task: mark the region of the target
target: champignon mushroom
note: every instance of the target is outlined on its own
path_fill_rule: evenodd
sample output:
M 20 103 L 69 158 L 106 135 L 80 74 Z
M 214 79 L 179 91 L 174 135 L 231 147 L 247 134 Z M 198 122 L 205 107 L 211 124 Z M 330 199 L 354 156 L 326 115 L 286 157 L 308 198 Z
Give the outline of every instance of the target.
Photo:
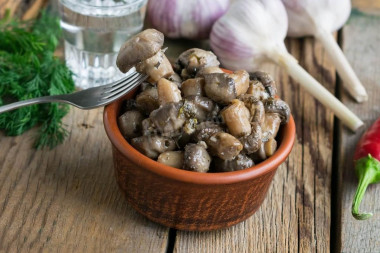
M 161 50 L 164 40 L 164 35 L 160 32 L 154 29 L 147 29 L 132 37 L 123 44 L 120 49 L 117 58 L 116 63 L 119 69 L 124 73 L 125 73 L 131 68 L 140 62 L 145 60 L 151 57 Z
M 142 124 L 144 118 L 140 111 L 134 110 L 129 110 L 131 111 L 127 111 L 120 116 L 119 115 L 118 121 L 118 125 L 123 136 L 127 139 L 133 138 L 139 136 L 141 132 Z
M 131 139 L 131 145 L 137 149 L 139 151 L 150 158 L 155 159 L 162 153 L 167 151 L 171 151 L 175 149 L 176 147 L 174 140 L 164 137 L 156 135 L 153 135 L 149 136 L 142 136 Z
M 221 68 L 214 66 L 210 66 L 212 67 L 205 67 L 201 69 L 197 72 L 196 77 L 204 77 L 205 74 L 220 73 L 224 73 L 224 72 Z
M 142 134 L 145 135 L 154 135 L 158 134 L 158 131 L 150 118 L 147 118 L 142 121 Z
M 182 93 L 184 97 L 195 95 L 199 96 L 203 96 L 205 95 L 204 90 L 204 85 L 205 83 L 204 78 L 190 78 L 192 79 L 187 79 L 187 80 L 183 82 L 181 87 Z
M 290 117 L 290 109 L 287 103 L 280 99 L 276 99 L 269 99 L 264 101 L 264 106 L 266 114 L 267 113 L 278 113 L 281 119 L 281 124 L 283 124 L 287 123 Z
M 205 67 L 209 67 L 214 66 L 219 67 L 220 63 L 215 55 L 211 51 L 207 51 L 200 49 L 196 48 L 192 48 L 182 53 L 178 58 L 175 64 L 174 63 L 174 68 L 177 73 L 181 74 L 181 77 L 185 79 L 190 78 L 195 76 L 199 70 Z
M 193 141 L 197 142 L 202 141 L 207 141 L 210 137 L 218 132 L 224 131 L 223 130 L 223 128 L 219 125 L 213 122 L 209 121 L 204 121 L 206 122 L 201 122 L 201 123 L 197 125 L 195 131 L 192 136 Z
M 151 57 L 141 62 L 136 65 L 136 69 L 138 72 L 147 74 L 149 77 L 149 81 L 153 83 L 157 82 L 160 79 L 164 77 L 168 77 L 172 75 L 174 73 L 171 65 L 169 61 L 162 50 L 161 50 Z
M 249 157 L 243 154 L 238 154 L 237 157 L 231 160 L 224 160 L 219 158 L 215 158 L 214 161 L 214 170 L 218 172 L 228 172 L 241 170 L 254 166 L 254 164 L 253 160 Z
M 138 109 L 143 113 L 147 115 L 149 115 L 151 112 L 159 107 L 158 94 L 157 87 L 149 87 L 151 88 L 146 88 L 146 89 L 136 96 L 136 104 Z
M 277 148 L 277 142 L 274 138 L 270 138 L 267 142 L 264 143 L 264 149 L 266 156 L 267 157 L 271 157 L 275 152 Z
M 168 166 L 170 166 L 176 168 L 181 169 L 183 165 L 183 161 L 184 153 L 183 151 L 168 151 L 161 153 L 158 157 L 157 161 Z
M 249 83 L 249 87 L 246 93 L 256 98 L 256 100 L 260 100 L 261 101 L 268 99 L 270 97 L 265 88 L 260 81 L 256 80 L 251 80 Z
M 183 105 L 181 101 L 176 103 L 168 103 L 153 111 L 151 113 L 149 117 L 152 121 L 155 126 L 158 130 L 160 132 L 164 134 L 170 134 L 178 130 L 184 125 L 185 121 L 185 117 L 183 113 L 180 113 L 180 109 L 181 109 Z
M 256 122 L 252 122 L 251 125 L 252 126 L 251 130 L 251 134 L 245 137 L 243 137 L 239 138 L 239 140 L 243 145 L 243 152 L 247 154 L 251 154 L 255 152 L 260 148 L 262 141 L 262 130 L 260 124 Z
M 221 115 L 228 128 L 229 132 L 236 137 L 240 137 L 249 135 L 251 133 L 250 116 L 250 112 L 245 106 L 243 102 L 237 99 L 234 99 L 230 105 L 221 111 Z
M 205 121 L 208 117 L 208 116 L 213 110 L 215 105 L 213 101 L 207 97 L 195 96 L 192 95 L 185 98 L 184 103 L 182 108 L 182 112 L 189 118 L 196 118 L 198 122 L 200 122 Z
M 264 105 L 262 101 L 258 100 L 257 97 L 254 96 L 250 94 L 245 94 L 240 96 L 239 95 L 239 99 L 243 101 L 245 105 L 249 110 L 251 116 L 250 121 L 254 122 L 258 122 L 260 125 L 264 121 L 265 111 Z
M 181 77 L 178 74 L 174 72 L 173 74 L 166 78 L 170 81 L 174 83 L 178 86 L 179 89 L 181 89 L 182 81 Z
M 217 132 L 217 133 L 213 135 L 209 138 L 206 141 L 207 144 L 212 154 L 215 155 L 224 160 L 231 160 L 235 158 L 240 152 L 243 148 L 243 146 L 237 138 L 227 133 L 223 132 Z
M 269 96 L 273 98 L 276 95 L 277 91 L 274 80 L 273 79 L 268 73 L 260 71 L 258 71 L 250 74 L 250 78 L 253 80 L 257 80 L 261 82 Z
M 182 168 L 186 170 L 199 172 L 203 172 L 203 173 L 208 171 L 211 162 L 211 158 L 206 149 L 207 145 L 203 142 L 199 142 L 198 144 L 191 143 L 185 146 L 184 157 L 183 167 Z
M 204 89 L 207 96 L 216 102 L 222 104 L 226 105 L 227 104 L 237 97 L 237 94 L 234 79 L 227 74 L 225 73 L 215 73 L 211 74 L 206 74 L 204 75 L 205 81 L 205 85 Z
M 265 115 L 265 119 L 262 125 L 262 130 L 263 134 L 262 138 L 264 142 L 265 142 L 271 138 L 274 138 L 277 134 L 281 123 L 281 119 L 278 113 L 266 113 Z
M 181 92 L 176 84 L 164 78 L 162 78 L 158 81 L 157 86 L 157 88 L 159 104 L 162 105 L 172 102 L 178 102 L 182 100 L 181 93 Z
M 265 146 L 265 143 L 261 143 L 260 147 L 257 151 L 250 155 L 250 156 L 256 164 L 257 163 L 258 163 L 266 159 L 267 158 L 264 146 Z
M 247 71 L 243 70 L 239 70 L 234 72 L 229 76 L 233 78 L 235 82 L 236 94 L 238 96 L 242 94 L 246 93 L 249 87 L 249 75 Z
M 141 92 L 145 90 L 156 86 L 146 81 L 145 81 L 141 83 L 140 88 L 140 92 Z

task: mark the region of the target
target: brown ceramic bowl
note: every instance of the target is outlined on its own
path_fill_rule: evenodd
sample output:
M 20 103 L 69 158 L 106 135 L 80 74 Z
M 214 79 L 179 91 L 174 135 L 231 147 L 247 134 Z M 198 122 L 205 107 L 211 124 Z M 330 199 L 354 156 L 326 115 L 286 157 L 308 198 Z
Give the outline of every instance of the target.
M 288 156 L 293 146 L 295 135 L 295 125 L 292 116 L 286 125 L 281 126 L 277 139 L 279 144 L 278 149 L 272 157 L 250 168 L 239 171 L 219 173 L 202 173 L 182 170 L 159 163 L 141 154 L 126 141 L 119 130 L 117 122 L 123 98 L 105 107 L 104 114 L 104 123 L 106 132 L 112 144 L 114 166 L 117 182 L 124 193 L 129 203 L 139 212 L 148 218 L 160 224 L 182 230 L 195 230 L 202 231 L 219 229 L 236 224 L 250 217 L 262 204 L 277 168 Z M 123 100 L 134 97 L 134 92 L 130 92 Z

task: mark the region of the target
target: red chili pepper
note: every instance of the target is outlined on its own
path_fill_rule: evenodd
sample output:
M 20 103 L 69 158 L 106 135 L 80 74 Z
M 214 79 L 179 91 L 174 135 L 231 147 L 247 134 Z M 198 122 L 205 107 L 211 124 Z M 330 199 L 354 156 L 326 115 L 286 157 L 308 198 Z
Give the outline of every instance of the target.
M 372 213 L 359 213 L 359 207 L 367 187 L 369 184 L 376 183 L 380 182 L 380 118 L 375 121 L 375 122 L 367 131 L 362 137 L 357 145 L 354 157 L 355 163 L 355 170 L 357 175 L 359 179 L 359 183 L 352 205 L 352 214 L 356 219 L 361 220 L 369 219 L 372 215 Z

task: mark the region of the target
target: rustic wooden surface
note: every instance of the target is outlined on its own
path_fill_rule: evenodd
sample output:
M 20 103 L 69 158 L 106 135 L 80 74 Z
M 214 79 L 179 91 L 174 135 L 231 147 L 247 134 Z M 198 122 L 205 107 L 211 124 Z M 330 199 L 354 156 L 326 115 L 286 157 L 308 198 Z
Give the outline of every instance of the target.
M 306 93 L 281 70 L 273 66 L 266 66 L 266 70 L 273 74 L 279 85 L 279 95 L 291 105 L 297 128 L 297 139 L 289 159 L 279 168 L 263 205 L 251 218 L 231 228 L 210 232 L 184 232 L 166 228 L 149 221 L 134 211 L 125 201 L 116 184 L 113 173 L 111 147 L 103 129 L 102 120 L 102 110 L 82 111 L 73 108 L 65 119 L 70 135 L 64 144 L 53 150 L 33 150 L 32 146 L 35 129 L 19 137 L 6 137 L 0 131 L 0 252 L 57 251 L 98 252 L 328 252 L 332 249 L 341 252 L 380 252 L 380 205 L 376 201 L 379 195 L 380 187 L 376 185 L 370 187 L 360 209 L 375 212 L 374 217 L 370 221 L 358 222 L 351 217 L 350 208 L 357 181 L 353 173 L 351 158 L 355 144 L 363 130 L 354 134 L 343 128 L 334 127 L 333 115 Z M 380 52 L 378 45 L 380 33 L 379 1 L 365 0 L 354 0 L 353 6 L 361 11 L 355 11 L 343 31 L 344 51 L 370 94 L 369 102 L 357 105 L 344 92 L 336 81 L 334 69 L 319 43 L 310 38 L 286 41 L 289 50 L 312 75 L 334 93 L 336 87 L 344 102 L 364 119 L 367 126 L 380 115 L 379 82 Z M 0 0 L 0 15 L 9 7 L 16 16 L 24 17 L 33 14 L 38 6 L 43 6 L 44 1 Z M 169 55 L 172 59 L 187 47 L 207 47 L 207 44 L 180 40 L 167 42 Z
M 102 109 L 83 111 L 73 108 L 70 113 L 65 119 L 70 135 L 64 144 L 53 150 L 44 150 L 36 151 L 32 150 L 34 131 L 18 137 L 5 137 L 1 133 L 0 140 L 0 252 L 36 252 L 40 250 L 66 252 L 165 252 L 167 244 L 168 229 L 151 222 L 135 212 L 125 201 L 115 182 L 110 144 L 103 129 L 102 120 Z
M 344 129 L 340 129 L 340 139 L 339 148 L 340 156 L 339 177 L 340 181 L 338 186 L 341 212 L 338 215 L 340 227 L 338 236 L 339 240 L 337 250 L 344 252 L 380 252 L 380 204 L 379 200 L 380 190 L 380 185 L 374 185 L 369 187 L 363 200 L 361 205 L 360 210 L 374 213 L 374 215 L 370 220 L 364 221 L 357 221 L 351 215 L 351 205 L 357 185 L 357 179 L 355 175 L 352 159 L 356 143 L 357 143 L 365 128 L 355 135 Z M 362 105 L 354 103 L 344 92 L 342 95 L 343 102 L 347 105 L 362 118 L 368 128 L 376 118 L 380 117 L 380 50 L 379 46 L 380 34 L 380 16 L 369 15 L 368 13 L 363 13 L 355 12 L 351 17 L 348 23 L 343 30 L 344 44 L 344 50 L 353 67 L 365 86 L 369 95 L 369 101 Z

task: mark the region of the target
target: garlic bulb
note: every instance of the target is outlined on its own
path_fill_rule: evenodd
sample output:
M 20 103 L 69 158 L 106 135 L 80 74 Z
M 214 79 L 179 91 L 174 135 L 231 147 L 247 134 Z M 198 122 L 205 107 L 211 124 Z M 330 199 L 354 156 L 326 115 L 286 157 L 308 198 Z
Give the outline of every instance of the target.
M 299 65 L 296 59 L 287 52 L 284 42 L 288 26 L 287 14 L 285 8 L 280 0 L 237 0 L 231 5 L 226 13 L 219 20 L 215 22 L 210 35 L 210 43 L 211 47 L 222 63 L 224 67 L 234 70 L 241 69 L 245 69 L 251 72 L 258 70 L 263 62 L 267 61 L 271 61 L 285 68 L 290 75 L 306 90 L 323 104 L 334 112 L 337 117 L 346 125 L 351 129 L 355 130 L 362 126 L 363 122 L 326 89 Z
M 317 0 L 319 1 L 311 0 L 282 0 L 288 13 L 289 25 L 287 34 L 292 37 L 313 36 L 317 31 L 317 27 L 323 27 L 330 33 L 334 32 L 341 28 L 345 23 L 350 15 L 351 7 L 350 0 Z
M 219 17 L 225 13 L 229 5 L 229 0 L 150 0 L 148 3 L 147 16 L 153 27 L 162 32 L 168 37 L 173 38 L 205 39 L 208 38 L 212 26 Z
M 311 35 L 315 36 L 323 45 L 337 69 L 337 70 L 345 85 L 348 92 L 355 98 L 357 102 L 362 102 L 367 100 L 368 96 L 365 89 L 351 67 L 332 35 L 332 33 L 342 27 L 347 20 L 350 14 L 351 8 L 350 0 L 282 0 L 285 6 L 289 17 L 289 22 L 288 35 L 290 36 L 297 37 Z

